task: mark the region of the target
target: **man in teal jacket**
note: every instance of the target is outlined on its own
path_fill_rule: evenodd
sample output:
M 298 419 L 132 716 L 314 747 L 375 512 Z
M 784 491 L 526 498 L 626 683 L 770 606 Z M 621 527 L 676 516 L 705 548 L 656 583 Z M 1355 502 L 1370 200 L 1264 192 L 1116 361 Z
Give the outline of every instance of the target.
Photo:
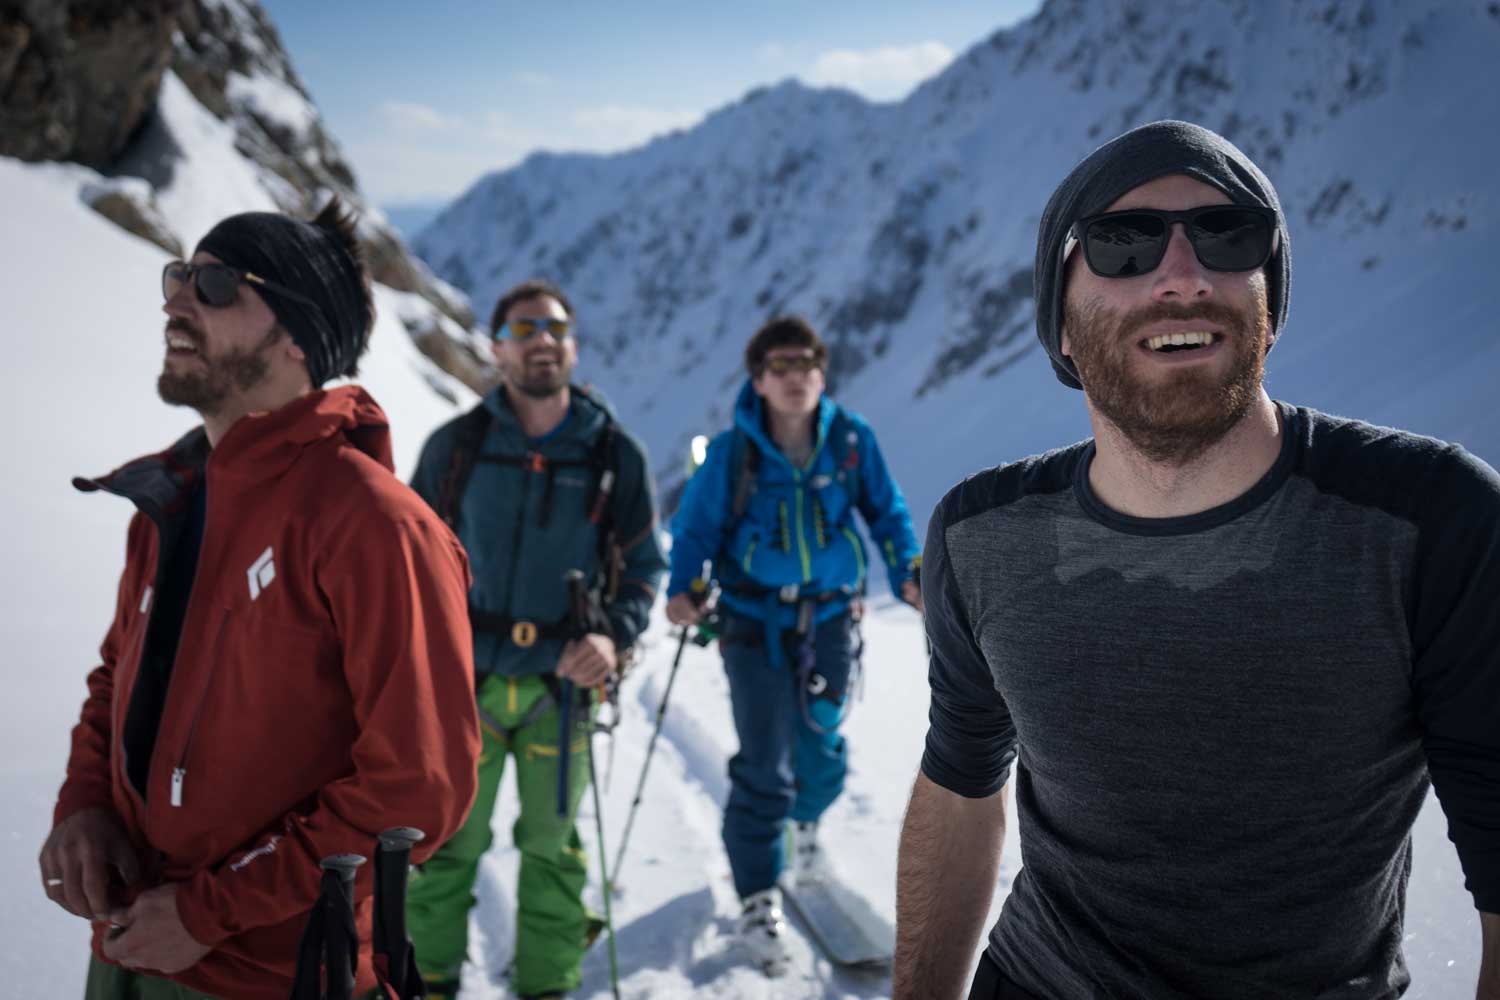
M 474 579 L 469 598 L 484 750 L 479 763 L 479 790 L 467 823 L 413 876 L 408 893 L 408 924 L 430 996 L 454 996 L 467 948 L 468 915 L 480 858 L 492 842 L 492 815 L 505 758 L 514 756 L 521 808 L 512 833 L 521 854 L 513 989 L 523 997 L 559 997 L 579 983 L 581 957 L 598 926 L 580 900 L 588 869 L 574 819 L 588 780 L 588 709 L 571 709 L 567 816 L 557 815 L 564 681 L 586 695 L 616 672 L 620 656 L 645 628 L 665 561 L 658 541 L 652 479 L 643 446 L 620 428 L 599 396 L 569 384 L 577 353 L 572 306 L 561 290 L 544 281 L 528 281 L 504 294 L 491 321 L 494 354 L 506 380 L 473 411 L 439 428 L 425 444 L 412 485 L 449 523 L 467 550 Z M 596 585 L 597 613 L 587 635 L 573 639 L 565 572 L 579 569 Z
M 755 964 L 774 976 L 785 964 L 778 881 L 790 852 L 795 879 L 818 877 L 822 868 L 816 838 L 816 822 L 841 792 L 847 770 L 845 741 L 838 735 L 855 655 L 851 606 L 864 591 L 867 552 L 852 515 L 858 510 L 881 554 L 892 592 L 920 609 L 920 592 L 915 579 L 920 550 L 902 494 L 887 469 L 872 432 L 863 419 L 823 396 L 827 348 L 811 327 L 799 317 L 771 319 L 748 343 L 745 362 L 750 375 L 735 406 L 735 427 L 718 435 L 686 488 L 674 522 L 668 616 L 676 624 L 693 623 L 701 614 L 694 585 L 706 561 L 712 563 L 726 613 L 720 640 L 741 749 L 728 764 L 731 787 L 722 830 L 737 890 L 744 904 L 739 933 Z M 788 853 L 784 828 L 792 820 L 793 849 Z

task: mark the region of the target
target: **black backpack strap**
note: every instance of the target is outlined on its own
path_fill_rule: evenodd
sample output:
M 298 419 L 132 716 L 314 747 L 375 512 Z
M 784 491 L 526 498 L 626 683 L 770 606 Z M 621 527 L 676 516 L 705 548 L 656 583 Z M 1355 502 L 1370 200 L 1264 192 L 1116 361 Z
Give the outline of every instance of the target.
M 483 401 L 455 421 L 453 448 L 446 473 L 440 487 L 436 511 L 452 530 L 456 531 L 460 505 L 486 432 L 493 418 Z
M 734 446 L 738 459 L 737 463 L 732 461 L 732 465 L 736 468 L 733 494 L 732 523 L 736 523 L 745 515 L 751 495 L 755 492 L 760 455 L 758 446 L 744 431 L 736 427 L 734 431 Z
M 590 450 L 590 462 L 595 474 L 595 498 L 590 507 L 588 520 L 595 527 L 598 550 L 598 592 L 602 600 L 609 601 L 617 593 L 624 555 L 619 547 L 616 512 L 616 489 L 619 479 L 619 455 L 621 434 L 618 424 L 606 406 L 587 388 L 574 385 L 570 390 L 596 405 L 604 415 L 605 421 Z

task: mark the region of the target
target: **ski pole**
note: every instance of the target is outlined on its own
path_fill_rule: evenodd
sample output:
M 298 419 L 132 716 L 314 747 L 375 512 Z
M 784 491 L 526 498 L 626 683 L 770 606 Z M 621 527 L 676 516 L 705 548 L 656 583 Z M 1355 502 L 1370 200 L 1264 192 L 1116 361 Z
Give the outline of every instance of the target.
M 593 730 L 590 726 L 585 747 L 592 792 L 600 859 L 606 927 L 609 951 L 612 989 L 616 1000 L 620 998 L 616 940 L 613 926 L 602 805 L 593 752 Z M 584 573 L 571 569 L 565 576 L 569 591 L 571 625 L 574 639 L 580 641 L 589 628 L 589 599 Z M 559 799 L 560 814 L 565 815 L 565 802 Z M 566 786 L 560 779 L 559 788 L 561 797 Z M 569 734 L 565 728 L 564 740 Z
M 425 986 L 417 969 L 413 947 L 407 932 L 405 918 L 406 892 L 412 846 L 424 839 L 423 831 L 410 827 L 393 827 L 379 833 L 375 861 L 375 888 L 372 959 L 378 975 L 403 1000 L 425 997 Z
M 633 822 L 642 801 L 645 782 L 654 753 L 663 725 L 671 694 L 690 632 L 690 627 L 684 624 L 662 698 L 657 709 L 653 732 L 649 740 L 643 765 L 617 853 L 614 869 L 618 877 L 633 826 Z M 704 577 L 694 581 L 694 589 L 703 596 L 702 605 L 706 614 L 710 614 L 716 607 L 719 591 L 717 583 L 709 583 Z
M 616 938 L 612 918 L 611 891 L 601 797 L 596 775 L 593 751 L 593 734 L 591 730 L 586 748 L 588 759 L 600 860 L 603 902 L 608 944 L 611 984 L 615 1000 L 620 1000 L 620 990 Z
M 353 909 L 353 886 L 356 870 L 366 859 L 357 854 L 339 854 L 323 858 L 319 894 L 301 938 L 291 994 L 292 1000 L 352 1000 L 358 951 Z M 326 968 L 326 993 L 320 974 Z
M 556 811 L 559 818 L 566 818 L 570 811 L 570 765 L 575 687 L 571 680 L 563 679 L 559 686 L 559 767 L 557 783 Z M 569 613 L 572 624 L 572 640 L 580 641 L 586 633 L 586 615 L 587 587 L 584 572 L 571 568 L 563 574 L 569 595 Z

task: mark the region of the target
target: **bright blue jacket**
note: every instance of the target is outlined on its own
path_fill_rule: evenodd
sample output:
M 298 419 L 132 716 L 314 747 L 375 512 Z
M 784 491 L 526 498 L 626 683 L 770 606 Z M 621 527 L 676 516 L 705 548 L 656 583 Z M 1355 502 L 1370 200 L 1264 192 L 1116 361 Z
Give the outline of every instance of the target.
M 814 451 L 805 468 L 795 468 L 771 440 L 763 422 L 763 402 L 747 380 L 735 405 L 735 427 L 759 448 L 755 485 L 742 518 L 735 522 L 732 509 L 745 443 L 734 430 L 723 431 L 710 443 L 705 460 L 687 484 L 672 524 L 671 572 L 668 597 L 687 590 L 708 559 L 723 590 L 722 602 L 735 611 L 765 621 L 772 615 L 782 627 L 794 624 L 795 609 L 768 599 L 735 592 L 742 587 L 776 589 L 796 583 L 803 594 L 821 594 L 842 589 L 852 594 L 864 584 L 868 556 L 855 524 L 846 477 L 858 476 L 857 507 L 884 562 L 893 593 L 912 575 L 912 563 L 920 551 L 902 493 L 890 474 L 868 423 L 824 396 L 819 403 Z M 858 438 L 855 448 L 829 439 L 837 415 L 842 414 L 841 425 Z M 848 597 L 819 604 L 816 619 L 820 621 L 844 611 Z

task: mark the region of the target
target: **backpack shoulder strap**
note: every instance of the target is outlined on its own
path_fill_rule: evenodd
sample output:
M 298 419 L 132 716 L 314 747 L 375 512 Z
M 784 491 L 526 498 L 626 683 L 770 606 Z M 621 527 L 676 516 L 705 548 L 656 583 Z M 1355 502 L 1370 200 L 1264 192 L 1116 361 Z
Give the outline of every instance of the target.
M 482 400 L 478 405 L 454 421 L 453 449 L 451 453 L 447 471 L 441 484 L 436 508 L 438 515 L 456 532 L 460 505 L 486 432 L 493 419 Z
M 750 497 L 755 491 L 755 481 L 760 458 L 758 446 L 744 431 L 736 427 L 734 431 L 734 450 L 738 457 L 732 452 L 730 466 L 736 469 L 734 485 L 732 513 L 734 522 L 738 522 L 744 515 L 748 507 Z
M 851 508 L 858 508 L 861 497 L 862 481 L 860 466 L 860 435 L 841 408 L 836 411 L 830 425 L 828 445 L 837 449 L 838 479 L 845 489 Z

